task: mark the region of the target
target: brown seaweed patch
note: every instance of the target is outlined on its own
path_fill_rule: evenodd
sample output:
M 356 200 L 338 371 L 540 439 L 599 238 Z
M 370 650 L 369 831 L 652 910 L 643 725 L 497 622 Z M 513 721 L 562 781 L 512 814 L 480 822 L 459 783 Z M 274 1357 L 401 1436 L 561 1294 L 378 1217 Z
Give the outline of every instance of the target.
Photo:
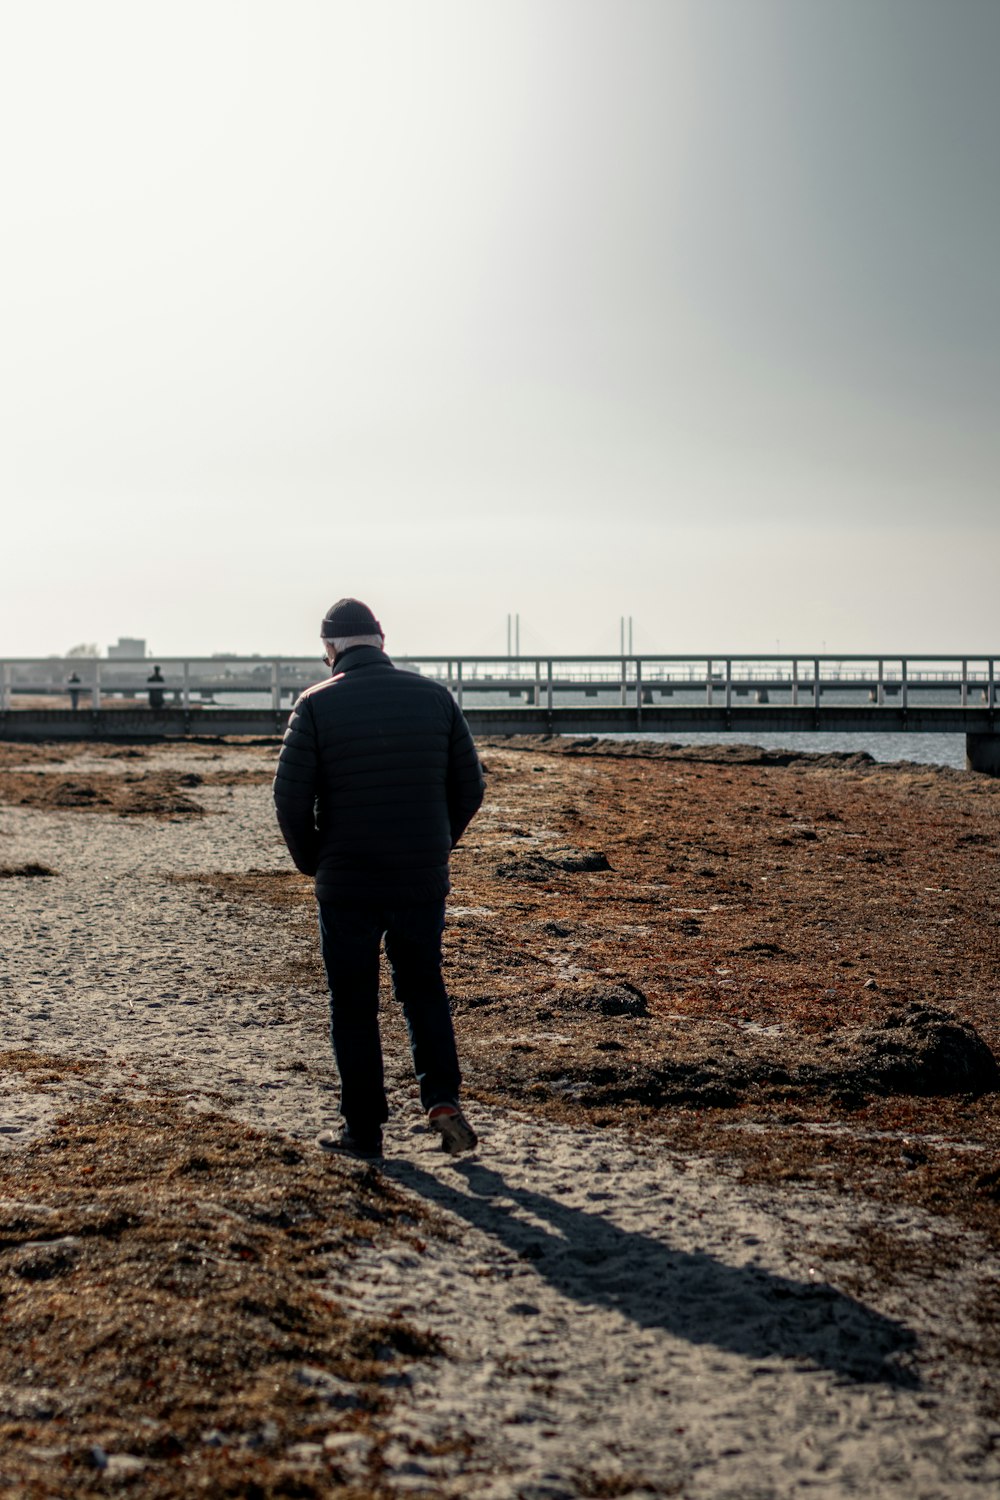
M 798 1035 L 767 1036 L 706 1022 L 684 1028 L 683 1035 L 666 1044 L 646 1027 L 640 1040 L 618 1034 L 620 1059 L 611 1064 L 606 1054 L 607 1028 L 602 1031 L 595 1017 L 646 1018 L 649 1009 L 639 992 L 619 986 L 593 989 L 564 987 L 543 997 L 565 1018 L 582 1013 L 572 1057 L 561 1057 L 557 1069 L 534 1071 L 512 1063 L 511 1088 L 537 1098 L 539 1078 L 590 1108 L 635 1104 L 659 1110 L 679 1106 L 733 1107 L 750 1101 L 792 1103 L 827 1099 L 856 1109 L 870 1096 L 977 1097 L 1000 1089 L 1000 1071 L 993 1053 L 971 1025 L 937 1009 L 916 1004 L 890 1014 L 880 1026 L 837 1029 L 812 1040 Z
M 292 869 L 276 871 L 272 870 L 252 869 L 244 872 L 230 872 L 210 871 L 168 875 L 170 882 L 205 887 L 224 899 L 255 901 L 283 908 L 300 908 L 304 905 L 311 909 L 315 902 L 313 880 Z
M 206 809 L 185 794 L 183 778 L 175 773 L 150 771 L 136 775 L 122 775 L 108 772 L 80 773 L 67 777 L 51 772 L 29 771 L 0 771 L 0 803 L 48 811 L 67 810 L 116 814 L 120 816 L 197 817 L 203 816 Z
M 351 1481 L 358 1496 L 378 1492 L 379 1440 L 370 1418 L 390 1402 L 388 1374 L 401 1360 L 439 1356 L 437 1341 L 402 1318 L 370 1320 L 344 1311 L 321 1287 L 355 1242 L 404 1237 L 420 1253 L 417 1212 L 379 1173 L 219 1117 L 188 1111 L 173 1101 L 129 1101 L 127 1105 L 103 1102 L 63 1119 L 52 1134 L 0 1161 L 0 1285 L 6 1333 L 0 1352 L 0 1439 L 5 1483 L 22 1493 L 50 1497 L 101 1489 L 109 1455 L 125 1455 L 146 1496 L 162 1500 L 194 1493 L 321 1495 Z M 322 1447 L 330 1428 L 364 1437 L 370 1459 L 365 1472 L 345 1473 L 336 1446 Z M 315 1485 L 305 1479 L 293 1450 L 304 1441 L 317 1444 Z
M 91 1072 L 100 1065 L 92 1059 L 79 1059 L 38 1052 L 27 1049 L 10 1049 L 0 1051 L 0 1069 L 23 1073 L 34 1081 L 39 1074 L 59 1078 L 67 1075 L 77 1075 Z

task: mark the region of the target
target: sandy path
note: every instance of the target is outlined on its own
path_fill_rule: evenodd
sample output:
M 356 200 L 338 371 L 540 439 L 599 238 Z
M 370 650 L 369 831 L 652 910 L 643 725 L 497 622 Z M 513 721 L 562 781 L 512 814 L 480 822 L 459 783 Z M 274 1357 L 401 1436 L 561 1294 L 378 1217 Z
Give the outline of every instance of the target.
M 1000 1426 L 980 1414 L 984 1374 L 961 1348 L 974 1329 L 976 1293 L 999 1270 L 995 1256 L 946 1220 L 795 1186 L 778 1191 L 741 1184 L 708 1160 L 687 1158 L 614 1130 L 576 1130 L 479 1109 L 484 1149 L 465 1163 L 443 1160 L 420 1131 L 403 1058 L 389 1062 L 397 1101 L 386 1172 L 439 1207 L 453 1230 L 448 1238 L 344 1267 L 333 1283 L 338 1296 L 369 1309 L 404 1308 L 448 1339 L 452 1359 L 415 1366 L 395 1408 L 388 1480 L 401 1493 L 521 1498 L 633 1493 L 698 1497 L 881 1496 L 953 1500 L 993 1493 L 1000 1480 Z M 93 1075 L 47 1093 L 28 1094 L 12 1074 L 0 1112 L 0 1142 L 11 1148 L 38 1131 L 70 1100 L 102 1087 L 169 1087 L 226 1107 L 247 1120 L 308 1137 L 330 1120 L 334 1105 L 319 985 L 265 979 L 288 943 L 279 919 L 254 926 L 168 874 L 285 867 L 264 787 L 199 790 L 218 816 L 166 824 L 0 808 L 0 851 L 5 862 L 39 860 L 60 871 L 58 879 L 0 881 L 5 952 L 0 984 L 5 1045 L 99 1060 Z M 926 1281 L 902 1264 L 893 1286 L 867 1286 L 853 1296 L 848 1246 L 863 1221 L 887 1225 L 914 1249 L 948 1237 L 954 1268 L 947 1280 Z M 427 1457 L 427 1445 L 467 1435 L 469 1452 Z

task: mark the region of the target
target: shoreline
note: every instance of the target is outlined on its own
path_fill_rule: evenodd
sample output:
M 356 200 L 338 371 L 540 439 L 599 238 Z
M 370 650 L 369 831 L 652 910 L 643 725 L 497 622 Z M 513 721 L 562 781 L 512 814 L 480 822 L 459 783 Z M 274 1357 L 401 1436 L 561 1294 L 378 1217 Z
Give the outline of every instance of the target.
M 882 765 L 909 764 L 949 767 L 960 771 L 967 768 L 966 735 L 914 731 L 894 733 L 760 730 L 746 738 L 747 730 L 674 732 L 625 730 L 599 737 L 606 744 L 662 744 L 677 752 L 704 749 L 739 755 L 747 750 L 798 756 L 865 756 Z M 178 737 L 116 733 L 113 743 L 124 745 L 254 743 L 269 744 L 279 742 L 281 729 L 272 734 L 212 734 L 206 725 L 204 733 L 190 732 Z M 476 737 L 484 741 L 503 738 L 511 745 L 522 742 L 594 741 L 595 735 L 583 733 L 567 734 L 554 731 L 548 734 L 515 734 L 501 737 L 480 733 Z M 15 734 L 0 740 L 0 744 L 74 743 L 70 738 L 45 740 L 33 734 L 21 740 Z M 119 703 L 119 707 L 141 713 L 146 707 L 144 702 Z M 39 708 L 59 707 L 56 702 L 38 703 Z M 9 730 L 13 720 L 8 716 L 3 729 Z M 88 744 L 110 743 L 87 739 Z

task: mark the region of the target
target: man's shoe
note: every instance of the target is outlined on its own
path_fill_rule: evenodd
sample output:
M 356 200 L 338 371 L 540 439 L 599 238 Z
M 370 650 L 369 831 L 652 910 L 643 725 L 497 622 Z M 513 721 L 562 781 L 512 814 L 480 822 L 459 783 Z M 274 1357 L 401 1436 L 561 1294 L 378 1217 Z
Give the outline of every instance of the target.
M 453 1155 L 472 1150 L 478 1145 L 478 1137 L 456 1104 L 444 1103 L 432 1107 L 428 1113 L 428 1127 L 441 1136 L 441 1146 L 443 1150 Z
M 327 1130 L 320 1133 L 316 1139 L 317 1144 L 324 1150 L 367 1160 L 377 1160 L 382 1158 L 383 1153 L 382 1132 L 378 1131 L 370 1134 L 355 1133 L 346 1123 L 340 1130 Z

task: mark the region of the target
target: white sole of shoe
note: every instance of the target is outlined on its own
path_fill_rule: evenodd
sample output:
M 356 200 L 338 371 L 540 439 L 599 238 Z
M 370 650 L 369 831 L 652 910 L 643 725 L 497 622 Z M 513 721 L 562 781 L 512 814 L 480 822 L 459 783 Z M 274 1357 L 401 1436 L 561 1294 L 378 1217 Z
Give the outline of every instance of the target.
M 442 1149 L 449 1154 L 455 1155 L 475 1149 L 478 1143 L 478 1137 L 461 1115 L 442 1115 L 429 1120 L 429 1128 L 440 1135 Z

